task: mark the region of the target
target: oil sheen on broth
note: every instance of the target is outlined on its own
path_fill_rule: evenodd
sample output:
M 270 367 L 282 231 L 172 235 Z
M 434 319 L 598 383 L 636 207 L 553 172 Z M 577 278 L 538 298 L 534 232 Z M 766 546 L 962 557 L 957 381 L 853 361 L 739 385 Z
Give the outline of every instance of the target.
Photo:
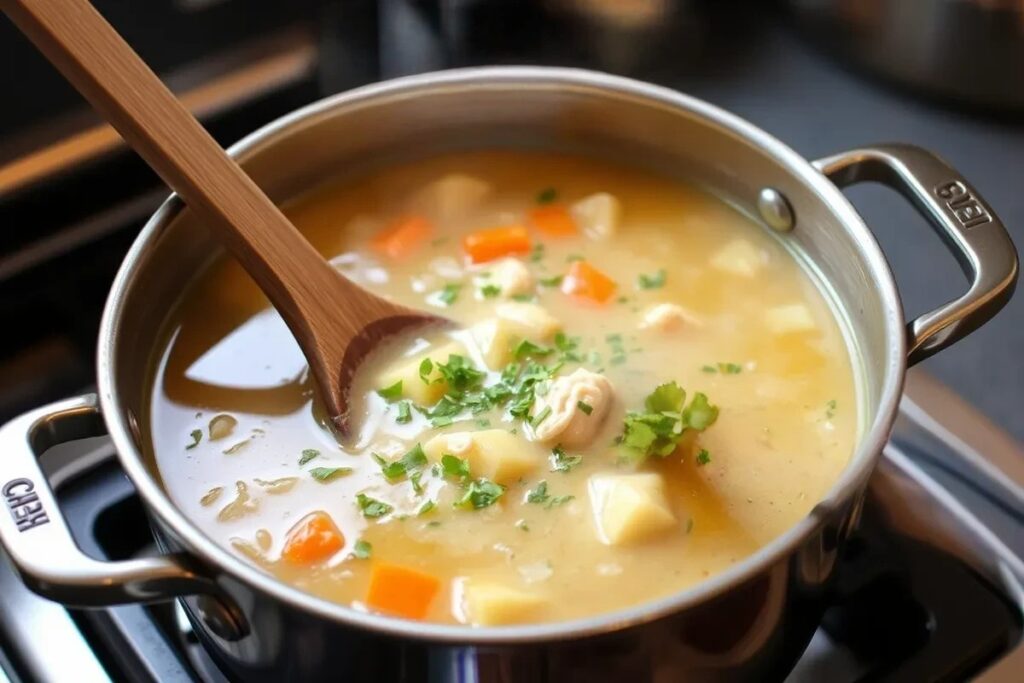
M 324 425 L 301 354 L 281 321 L 237 264 L 222 258 L 201 275 L 171 315 L 152 390 L 150 424 L 154 463 L 173 501 L 211 537 L 286 582 L 322 597 L 361 609 L 434 621 L 485 625 L 563 620 L 627 607 L 686 588 L 734 564 L 797 522 L 832 485 L 852 454 L 858 426 L 855 387 L 847 346 L 829 307 L 806 273 L 774 239 L 722 201 L 674 180 L 594 160 L 543 154 L 488 151 L 437 157 L 318 188 L 290 203 L 286 212 L 318 249 L 349 277 L 383 296 L 448 316 L 460 329 L 396 342 L 371 358 L 353 389 L 355 441 L 342 448 Z

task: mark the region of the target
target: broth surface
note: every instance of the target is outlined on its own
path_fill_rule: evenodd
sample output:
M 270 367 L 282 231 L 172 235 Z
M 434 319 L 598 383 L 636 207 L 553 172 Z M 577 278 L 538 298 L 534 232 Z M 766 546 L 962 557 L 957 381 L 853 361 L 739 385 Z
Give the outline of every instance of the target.
M 441 622 L 488 624 L 561 620 L 614 610 L 679 591 L 729 567 L 795 524 L 833 484 L 853 453 L 857 432 L 857 400 L 849 353 L 833 314 L 812 281 L 776 240 L 721 200 L 674 180 L 595 160 L 538 153 L 486 151 L 436 157 L 319 188 L 285 206 L 287 215 L 344 274 L 383 296 L 450 317 L 464 329 L 397 341 L 380 351 L 359 375 L 352 396 L 357 437 L 343 448 L 325 427 L 301 354 L 283 323 L 240 267 L 224 258 L 202 273 L 170 316 L 166 346 L 157 362 L 149 416 L 151 456 L 172 499 L 204 532 L 286 582 L 340 603 Z M 594 428 L 585 442 L 553 453 L 559 441 L 531 441 L 551 416 L 540 416 L 553 382 L 540 382 L 528 424 L 507 414 L 511 400 L 476 414 L 424 416 L 407 392 L 422 392 L 416 372 L 394 391 L 395 368 L 446 346 L 438 362 L 450 362 L 450 349 L 485 376 L 475 382 L 492 387 L 510 362 L 545 366 L 555 383 L 582 368 L 608 380 L 607 414 L 592 427 L 586 403 L 571 419 Z M 719 411 L 713 425 L 684 432 L 674 453 L 646 458 L 619 440 L 629 411 L 645 412 L 645 399 L 660 385 L 675 381 L 689 404 L 700 391 Z M 470 489 L 480 470 L 465 479 L 439 464 L 435 435 L 496 430 L 514 434 L 515 446 L 497 455 L 529 457 L 534 463 Z M 523 226 L 531 245 L 508 258 L 472 264 L 465 254 L 464 235 L 497 226 Z M 562 334 L 518 332 L 489 350 L 475 330 L 494 322 L 498 306 L 548 313 Z M 662 490 L 649 501 L 641 488 L 619 488 L 612 518 L 601 516 L 600 475 L 617 476 L 655 473 Z M 588 293 L 565 293 L 582 262 L 614 281 L 614 293 L 601 304 Z M 578 202 L 608 192 L 621 207 L 616 230 L 596 239 L 602 221 Z M 315 512 L 326 513 L 328 528 L 314 542 L 286 547 L 289 530 Z M 383 469 L 418 445 L 429 459 L 389 479 Z M 428 591 L 426 599 L 387 606 L 411 582 Z M 532 280 L 516 298 L 508 297 L 516 278 L 524 269 Z M 441 443 L 440 452 L 459 451 L 459 439 Z M 485 368 L 488 352 L 511 357 Z

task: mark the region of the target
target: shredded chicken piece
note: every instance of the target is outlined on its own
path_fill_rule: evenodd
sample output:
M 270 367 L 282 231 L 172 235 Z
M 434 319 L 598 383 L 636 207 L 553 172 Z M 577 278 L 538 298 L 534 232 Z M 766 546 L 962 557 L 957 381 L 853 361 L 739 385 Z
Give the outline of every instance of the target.
M 693 314 L 677 304 L 669 303 L 658 303 L 645 311 L 640 327 L 644 329 L 651 329 L 663 333 L 673 332 L 686 326 L 699 327 L 703 325 L 702 321 Z
M 505 298 L 530 293 L 534 285 L 534 279 L 529 269 L 518 259 L 509 257 L 500 260 L 489 268 L 490 277 L 486 279 L 486 284 L 491 284 L 500 288 L 500 295 Z
M 612 404 L 613 398 L 613 389 L 610 381 L 603 375 L 580 368 L 569 375 L 557 378 L 544 396 L 538 398 L 534 408 L 535 418 L 550 409 L 548 414 L 533 429 L 536 439 L 543 442 L 558 443 L 568 448 L 584 447 L 595 437 Z

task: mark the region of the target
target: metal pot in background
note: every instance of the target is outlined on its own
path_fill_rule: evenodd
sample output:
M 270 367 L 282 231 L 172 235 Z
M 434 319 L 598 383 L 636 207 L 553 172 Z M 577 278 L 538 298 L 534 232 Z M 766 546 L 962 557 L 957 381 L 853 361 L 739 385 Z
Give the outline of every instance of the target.
M 860 370 L 863 431 L 855 452 L 840 478 L 804 519 L 752 555 L 690 589 L 610 613 L 570 621 L 484 628 L 418 622 L 359 612 L 284 584 L 203 534 L 171 501 L 145 456 L 148 383 L 167 311 L 193 277 L 220 249 L 177 197 L 170 197 L 141 232 L 114 282 L 101 327 L 98 355 L 99 395 L 70 399 L 24 414 L 0 429 L 0 492 L 9 513 L 0 514 L 0 538 L 23 581 L 39 594 L 74 606 L 91 606 L 181 598 L 196 633 L 215 661 L 237 681 L 424 681 L 430 683 L 533 683 L 539 681 L 659 681 L 782 680 L 816 628 L 843 541 L 857 523 L 866 485 L 894 423 L 906 368 L 961 338 L 996 313 L 1014 290 L 1017 256 L 1001 223 L 968 183 L 939 158 L 918 148 L 896 145 L 862 148 L 811 163 L 748 122 L 701 101 L 660 87 L 595 72 L 530 67 L 458 70 L 386 82 L 328 98 L 267 125 L 230 150 L 260 185 L 279 202 L 340 171 L 380 160 L 474 146 L 532 147 L 624 159 L 698 182 L 762 221 L 828 285 L 850 336 Z M 101 432 L 105 426 L 152 520 L 164 556 L 106 562 L 89 558 L 76 546 L 36 458 L 51 445 Z M 955 253 L 972 284 L 964 295 L 906 324 L 892 274 L 876 241 L 839 188 L 869 179 L 891 185 L 916 206 Z
M 844 57 L 897 82 L 952 101 L 997 110 L 1024 109 L 1024 3 L 1019 0 L 788 0 L 788 5 L 813 39 Z

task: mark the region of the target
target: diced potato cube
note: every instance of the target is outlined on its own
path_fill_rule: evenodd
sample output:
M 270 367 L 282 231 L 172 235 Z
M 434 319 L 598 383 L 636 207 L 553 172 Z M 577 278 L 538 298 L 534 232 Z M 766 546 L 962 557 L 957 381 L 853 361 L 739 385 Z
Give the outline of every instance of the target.
M 474 326 L 473 335 L 485 361 L 491 369 L 497 369 L 508 363 L 512 358 L 514 347 L 524 339 L 537 343 L 548 342 L 561 327 L 560 322 L 541 306 L 529 303 L 509 302 L 501 304 L 496 307 L 497 318 L 486 320 Z
M 500 296 L 507 298 L 518 295 L 527 294 L 533 290 L 534 281 L 533 276 L 527 267 L 519 259 L 508 257 L 495 262 L 489 269 L 490 276 L 483 283 L 497 286 L 500 290 Z
M 752 278 L 756 276 L 765 263 L 765 255 L 752 243 L 744 239 L 734 239 L 727 244 L 714 254 L 711 260 L 711 265 L 719 269 L 741 277 Z
M 621 475 L 603 474 L 590 476 L 588 490 L 595 522 L 600 540 L 607 545 L 619 545 L 637 542 L 653 537 L 676 525 L 676 519 L 666 499 L 663 478 L 657 473 L 637 473 Z
M 511 483 L 539 467 L 545 461 L 545 454 L 535 445 L 520 439 L 501 428 L 472 432 L 455 432 L 437 435 L 428 441 L 423 447 L 427 457 L 433 461 L 439 461 L 444 454 L 448 453 L 467 460 L 473 477 L 485 477 L 501 484 Z
M 546 602 L 542 597 L 493 582 L 470 579 L 463 581 L 461 595 L 462 599 L 461 612 L 468 623 L 482 626 L 518 623 L 529 620 Z
M 456 173 L 446 175 L 426 185 L 414 195 L 411 207 L 442 220 L 462 217 L 479 207 L 493 189 L 489 183 L 471 176 Z
M 621 204 L 617 198 L 608 193 L 600 192 L 588 196 L 573 204 L 570 208 L 570 213 L 581 229 L 590 239 L 601 240 L 606 239 L 614 235 L 618 230 L 621 214 Z
M 392 386 L 398 381 L 402 380 L 402 396 L 420 405 L 426 406 L 436 403 L 446 392 L 448 387 L 437 367 L 438 363 L 446 363 L 451 354 L 466 355 L 465 347 L 459 342 L 451 341 L 410 357 L 400 359 L 380 373 L 374 383 L 374 388 L 384 388 Z M 427 377 L 428 383 L 424 382 L 419 373 L 421 363 L 426 358 L 430 358 L 434 367 Z
M 764 311 L 764 321 L 766 326 L 772 333 L 780 335 L 814 331 L 817 327 L 812 314 L 804 304 L 796 303 L 770 308 Z

